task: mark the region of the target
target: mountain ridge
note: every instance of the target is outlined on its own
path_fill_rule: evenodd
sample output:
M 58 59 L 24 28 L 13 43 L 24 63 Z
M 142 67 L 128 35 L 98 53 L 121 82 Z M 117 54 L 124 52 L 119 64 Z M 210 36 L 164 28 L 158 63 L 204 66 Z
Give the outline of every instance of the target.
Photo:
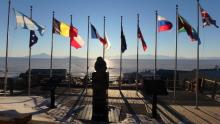
M 45 53 L 41 53 L 39 54 L 35 54 L 31 56 L 31 58 L 40 59 L 49 59 L 51 56 L 49 54 Z M 176 58 L 172 56 L 161 55 L 157 55 L 157 59 L 160 60 L 160 59 L 165 60 L 165 59 L 169 60 L 173 60 Z M 140 54 L 139 57 L 139 59 L 153 59 L 156 57 L 153 55 L 146 55 Z M 201 60 L 220 60 L 220 57 L 200 57 Z M 122 57 L 124 58 L 122 59 L 136 59 L 137 57 L 137 55 L 127 55 Z M 53 56 L 53 58 L 58 59 L 66 59 L 70 57 L 68 56 Z M 106 56 L 106 58 L 111 59 L 120 59 L 120 56 Z M 190 58 L 182 57 L 178 57 L 178 61 L 180 59 L 185 60 L 189 60 L 187 59 L 193 60 L 197 58 Z M 72 56 L 73 59 L 86 59 L 86 57 Z M 12 57 L 14 56 L 8 58 L 28 58 L 28 56 L 18 57 Z M 96 57 L 90 57 L 90 59 L 96 59 Z M 4 58 L 5 57 L 0 57 L 0 58 Z

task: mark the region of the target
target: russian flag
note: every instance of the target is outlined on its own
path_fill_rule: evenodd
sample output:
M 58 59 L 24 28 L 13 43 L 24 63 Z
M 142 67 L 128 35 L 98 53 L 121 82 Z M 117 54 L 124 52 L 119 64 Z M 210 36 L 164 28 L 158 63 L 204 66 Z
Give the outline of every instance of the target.
M 159 32 L 164 31 L 170 30 L 172 27 L 172 23 L 165 18 L 158 15 L 158 30 Z

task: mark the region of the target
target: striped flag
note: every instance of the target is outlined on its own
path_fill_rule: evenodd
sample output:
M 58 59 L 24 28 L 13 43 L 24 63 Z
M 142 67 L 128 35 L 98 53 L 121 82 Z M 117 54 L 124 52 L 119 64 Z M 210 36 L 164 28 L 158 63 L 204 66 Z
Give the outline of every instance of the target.
M 82 47 L 84 45 L 84 41 L 80 35 L 78 33 L 78 29 L 71 25 L 70 28 L 69 33 L 71 45 L 72 46 L 77 49 Z
M 165 18 L 161 16 L 158 15 L 158 30 L 159 32 L 164 31 L 171 30 L 172 28 L 172 23 Z
M 44 35 L 43 34 L 45 30 L 45 29 L 44 27 L 40 25 L 36 22 L 27 16 L 20 12 L 15 10 L 16 9 L 13 9 L 16 17 L 16 22 L 17 26 L 19 26 L 25 29 L 31 30 L 35 30 L 39 31 L 40 35 Z
M 143 36 L 139 26 L 138 27 L 138 38 L 141 39 L 143 50 L 146 51 L 147 49 L 147 45 L 146 44 Z
M 94 25 L 91 24 L 91 38 L 95 39 L 99 39 L 99 41 L 103 44 L 106 49 L 109 49 L 110 47 L 111 46 L 109 41 L 108 40 L 107 36 L 105 34 L 104 38 L 101 37 L 97 31 Z
M 70 30 L 70 26 L 68 24 L 61 22 L 54 18 L 53 21 L 53 30 L 52 28 L 53 33 L 58 34 L 65 37 L 69 37 L 70 33 L 69 35 Z

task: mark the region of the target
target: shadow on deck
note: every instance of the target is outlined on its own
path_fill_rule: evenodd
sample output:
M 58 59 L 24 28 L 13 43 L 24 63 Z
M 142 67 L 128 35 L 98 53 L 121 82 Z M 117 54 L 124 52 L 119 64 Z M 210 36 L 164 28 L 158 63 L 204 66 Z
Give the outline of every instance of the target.
M 159 104 L 157 105 L 158 109 L 159 118 L 155 120 L 151 118 L 151 97 L 144 98 L 142 94 L 133 90 L 117 90 L 109 89 L 108 92 L 109 116 L 110 122 L 117 123 L 168 123 L 220 123 L 220 103 L 212 100 L 208 97 L 204 96 L 199 96 L 199 109 L 195 109 L 194 93 L 191 93 L 182 91 L 177 93 L 175 103 L 172 96 L 172 92 L 170 92 L 168 96 L 159 96 L 158 99 Z M 92 123 L 91 119 L 92 115 L 92 89 L 72 88 L 58 88 L 56 99 L 56 105 L 58 107 L 50 110 L 47 106 L 50 101 L 47 97 L 34 96 L 29 97 L 21 96 L 25 98 L 19 101 L 18 102 L 18 97 L 7 97 L 11 99 L 10 102 L 0 101 L 0 106 L 4 107 L 4 105 L 11 106 L 16 109 L 15 105 L 19 104 L 26 104 L 30 102 L 35 103 L 33 108 L 37 110 L 32 113 L 33 118 L 37 117 L 42 116 L 42 114 L 46 115 L 54 120 L 53 122 L 56 123 L 64 122 L 65 123 L 69 122 L 74 123 Z M 31 123 L 41 123 L 44 121 L 35 119 Z M 29 109 L 27 105 L 25 109 Z

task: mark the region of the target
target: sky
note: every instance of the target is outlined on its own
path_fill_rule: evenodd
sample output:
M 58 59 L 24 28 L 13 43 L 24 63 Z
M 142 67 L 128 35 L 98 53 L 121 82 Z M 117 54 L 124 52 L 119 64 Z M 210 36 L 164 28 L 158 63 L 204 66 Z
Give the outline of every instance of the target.
M 101 36 L 103 33 L 103 16 L 106 16 L 106 33 L 111 43 L 111 49 L 105 52 L 107 57 L 116 56 L 120 56 L 120 16 L 123 16 L 123 28 L 127 43 L 127 49 L 123 55 L 125 56 L 130 55 L 136 55 L 137 33 L 137 13 L 140 13 L 140 27 L 148 48 L 146 52 L 144 52 L 140 44 L 139 54 L 148 55 L 154 55 L 155 45 L 155 11 L 157 10 L 159 15 L 165 17 L 174 24 L 172 30 L 158 33 L 158 55 L 173 56 L 175 55 L 175 51 L 176 13 L 176 4 L 179 4 L 179 12 L 196 30 L 197 22 L 197 11 L 196 0 L 12 0 L 11 9 L 10 20 L 9 43 L 9 56 L 16 57 L 28 56 L 29 44 L 29 31 L 18 27 L 16 30 L 16 22 L 14 12 L 11 10 L 14 8 L 19 11 L 28 16 L 30 15 L 30 6 L 33 5 L 33 20 L 46 27 L 45 36 L 41 36 L 37 33 L 39 39 L 37 44 L 32 47 L 32 54 L 46 53 L 50 55 L 52 32 L 51 34 L 52 24 L 52 11 L 55 11 L 55 18 L 66 23 L 70 23 L 70 15 L 73 14 L 73 24 L 79 31 L 79 33 L 83 38 L 85 42 L 85 46 L 80 49 L 72 49 L 72 56 L 86 57 L 87 29 L 87 19 L 90 15 L 91 22 L 96 28 Z M 200 57 L 220 57 L 219 50 L 220 42 L 220 30 L 213 26 L 202 28 L 202 24 L 200 19 L 200 38 L 202 43 L 200 46 Z M 192 58 L 196 58 L 197 53 L 197 43 L 191 41 L 185 32 L 178 34 L 178 57 Z M 5 57 L 7 15 L 8 5 L 8 0 L 1 0 L 0 3 L 0 56 Z M 69 38 L 54 34 L 54 56 L 61 57 L 69 56 Z M 208 11 L 212 18 L 216 20 L 218 25 L 220 25 L 220 17 L 219 10 L 220 0 L 200 0 L 200 3 L 204 9 Z M 95 57 L 102 56 L 102 46 L 98 40 L 90 38 L 90 47 L 89 51 L 90 57 Z

